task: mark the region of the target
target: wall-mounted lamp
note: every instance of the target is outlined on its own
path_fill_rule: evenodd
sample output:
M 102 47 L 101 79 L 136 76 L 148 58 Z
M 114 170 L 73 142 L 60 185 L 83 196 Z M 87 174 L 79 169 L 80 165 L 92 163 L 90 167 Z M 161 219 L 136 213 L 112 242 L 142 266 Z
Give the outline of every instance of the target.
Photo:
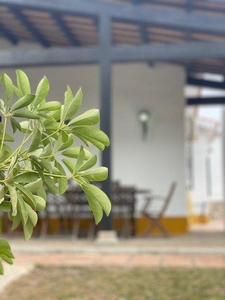
M 148 124 L 150 120 L 151 116 L 151 115 L 150 111 L 146 110 L 141 110 L 140 112 L 139 110 L 138 116 L 138 120 L 140 123 L 142 127 L 142 135 L 143 139 L 147 139 L 146 138 L 148 131 Z

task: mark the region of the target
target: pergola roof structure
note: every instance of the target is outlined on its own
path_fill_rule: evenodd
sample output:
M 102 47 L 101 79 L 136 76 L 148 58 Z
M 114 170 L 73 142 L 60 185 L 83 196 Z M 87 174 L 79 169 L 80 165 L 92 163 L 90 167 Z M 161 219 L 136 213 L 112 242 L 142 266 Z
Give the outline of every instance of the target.
M 111 42 L 110 57 L 112 61 L 122 62 L 139 61 L 145 61 L 152 63 L 159 61 L 170 61 L 185 66 L 189 73 L 210 73 L 225 74 L 225 1 L 219 0 L 111 0 L 84 0 L 66 0 L 62 1 L 52 0 L 0 0 L 0 35 L 15 45 L 21 41 L 26 41 L 39 44 L 51 51 L 38 50 L 38 57 L 35 62 L 31 52 L 26 53 L 27 60 L 23 60 L 25 54 L 14 57 L 10 54 L 10 59 L 13 65 L 50 64 L 91 63 L 99 62 L 100 56 L 98 49 L 101 42 L 100 33 L 100 20 L 103 15 L 111 17 Z M 1 54 L 0 65 L 5 66 L 10 63 L 6 58 L 9 56 Z M 67 59 L 62 57 L 67 49 Z M 53 51 L 52 47 L 60 48 Z
M 0 0 L 0 37 L 8 40 L 13 45 L 18 45 L 22 40 L 38 46 L 31 49 L 19 49 L 15 48 L 0 51 L 0 67 L 12 67 L 78 64 L 87 64 L 96 63 L 100 65 L 100 99 L 100 107 L 102 111 L 101 128 L 111 137 L 111 63 L 116 62 L 122 63 L 131 62 L 145 62 L 151 65 L 157 62 L 167 62 L 177 64 L 185 67 L 188 75 L 188 82 L 194 85 L 209 86 L 224 89 L 224 82 L 204 81 L 199 74 L 206 73 L 220 74 L 224 76 L 225 72 L 225 0 Z M 102 154 L 102 164 L 110 169 L 111 161 L 110 146 Z M 110 171 L 108 180 L 103 182 L 103 189 L 110 197 L 111 189 L 110 185 L 111 179 Z M 105 219 L 103 227 L 108 230 L 111 226 L 109 219 Z M 201 99 L 196 99 L 191 104 L 200 103 Z M 220 99 L 221 103 L 225 103 L 225 99 Z M 210 104 L 215 100 L 210 99 Z

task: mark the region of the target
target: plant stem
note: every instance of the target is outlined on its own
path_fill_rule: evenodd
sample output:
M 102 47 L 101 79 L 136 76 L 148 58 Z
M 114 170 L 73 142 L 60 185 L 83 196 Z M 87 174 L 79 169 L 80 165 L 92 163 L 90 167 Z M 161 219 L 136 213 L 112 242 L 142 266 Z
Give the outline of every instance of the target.
M 4 115 L 4 121 L 3 130 L 3 134 L 1 144 L 0 152 L 1 154 L 3 148 L 6 132 L 7 120 L 8 120 L 7 116 Z

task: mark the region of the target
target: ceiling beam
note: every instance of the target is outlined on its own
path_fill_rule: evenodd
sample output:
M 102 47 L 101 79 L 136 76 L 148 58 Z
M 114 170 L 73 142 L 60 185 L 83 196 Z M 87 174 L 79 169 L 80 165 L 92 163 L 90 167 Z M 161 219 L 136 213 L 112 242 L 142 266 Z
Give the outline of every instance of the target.
M 200 98 L 202 97 L 199 97 L 195 98 L 188 98 L 186 102 L 187 105 L 208 105 L 223 104 L 224 106 L 225 102 L 225 97 L 208 97 Z
M 169 61 L 178 63 L 183 60 L 188 61 L 188 60 L 208 58 L 225 58 L 225 43 L 223 42 L 214 43 L 204 42 L 185 42 L 187 43 L 173 44 L 150 45 L 130 46 L 115 46 L 111 47 L 109 55 L 112 62 L 150 62 Z M 10 67 L 15 66 L 27 66 L 50 65 L 77 64 L 94 63 L 100 63 L 100 48 L 96 46 L 97 47 L 66 47 L 54 48 L 17 50 L 4 50 L 0 51 L 0 66 Z
M 187 84 L 190 85 L 194 86 L 205 87 L 219 89 L 225 90 L 225 83 L 224 81 L 222 82 L 207 80 L 200 79 L 189 76 L 187 78 Z
M 13 34 L 4 26 L 1 23 L 0 25 L 0 35 L 4 36 L 8 41 L 15 45 L 18 43 L 18 38 Z
M 182 11 L 165 8 L 159 8 L 128 4 L 106 2 L 98 0 L 92 1 L 94 0 L 66 0 L 62 1 L 50 0 L 0 0 L 0 4 L 10 7 L 45 10 L 55 12 L 66 13 L 70 14 L 97 15 L 97 16 L 107 14 L 111 16 L 112 18 L 130 22 L 148 23 L 155 26 L 159 26 L 169 28 L 173 28 L 185 30 L 192 30 L 215 34 L 225 34 L 225 18 L 222 16 L 217 16 L 209 14 L 202 14 L 195 12 Z
M 184 42 L 186 43 L 152 45 L 130 46 L 116 46 L 111 48 L 111 57 L 114 62 L 122 62 L 149 61 L 153 62 L 160 61 L 171 61 L 178 62 L 181 60 L 187 60 L 210 58 L 225 58 L 225 42 Z
M 99 47 L 93 47 L 85 48 L 81 47 L 77 48 L 70 47 L 66 48 L 61 47 L 59 48 L 54 48 L 36 49 L 28 50 L 30 49 L 14 50 L 4 50 L 0 51 L 0 67 L 21 67 L 28 66 L 26 67 L 39 66 L 63 65 L 74 64 L 85 64 L 98 63 L 100 60 Z
M 14 8 L 10 8 L 11 13 L 12 12 L 22 25 L 24 25 L 27 31 L 31 33 L 41 45 L 45 47 L 49 47 L 50 45 L 50 44 L 41 33 L 40 31 L 33 26 L 32 22 L 31 22 L 18 10 Z
M 54 19 L 56 23 L 60 28 L 70 43 L 71 45 L 76 46 L 80 46 L 80 43 L 75 37 L 65 23 L 59 14 L 53 14 L 52 17 Z

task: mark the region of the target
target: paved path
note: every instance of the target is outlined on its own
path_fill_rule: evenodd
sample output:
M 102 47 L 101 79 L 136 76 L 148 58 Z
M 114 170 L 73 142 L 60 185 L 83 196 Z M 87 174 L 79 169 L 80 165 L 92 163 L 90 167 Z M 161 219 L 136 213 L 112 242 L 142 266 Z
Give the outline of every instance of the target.
M 225 243 L 224 234 L 220 235 L 213 235 L 201 237 L 194 235 L 190 237 L 172 237 L 169 239 L 137 240 L 139 239 L 121 241 L 117 244 L 113 245 L 98 245 L 93 241 L 81 240 L 73 241 L 69 239 L 46 239 L 48 240 L 32 239 L 27 243 L 22 239 L 11 239 L 10 242 L 15 258 L 13 266 L 5 264 L 5 275 L 0 277 L 0 293 L 4 290 L 5 286 L 9 284 L 14 280 L 30 271 L 36 264 L 62 266 L 62 265 L 75 266 L 108 266 L 112 265 L 120 267 L 135 267 L 139 266 L 152 267 L 188 267 L 203 268 L 207 267 L 218 268 L 225 268 Z
M 40 253 L 15 253 L 15 266 L 24 265 L 33 265 L 37 264 L 48 265 L 58 265 L 81 266 L 108 266 L 112 265 L 124 267 L 134 267 L 138 266 L 155 267 L 167 267 L 171 266 L 176 267 L 202 267 L 225 268 L 225 255 L 216 254 L 165 254 L 153 254 L 145 253 L 147 254 L 129 253 L 50 253 L 46 254 Z

